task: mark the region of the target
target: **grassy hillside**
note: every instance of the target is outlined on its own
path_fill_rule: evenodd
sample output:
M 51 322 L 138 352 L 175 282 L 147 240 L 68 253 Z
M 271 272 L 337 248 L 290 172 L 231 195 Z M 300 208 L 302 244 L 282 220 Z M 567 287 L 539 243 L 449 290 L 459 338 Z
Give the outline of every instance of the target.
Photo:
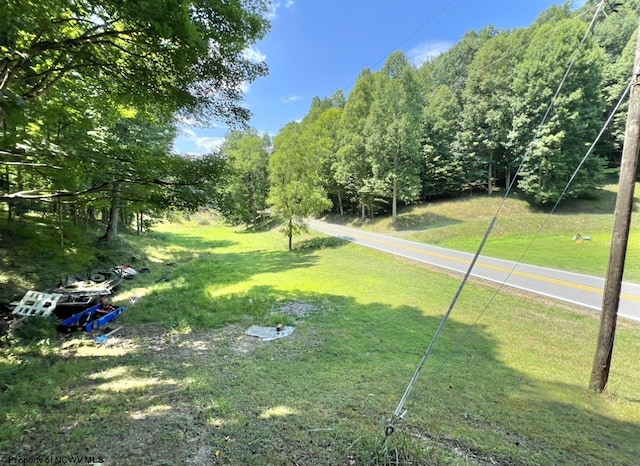
M 598 323 L 593 313 L 519 294 L 495 293 L 493 286 L 468 285 L 409 399 L 407 416 L 385 442 L 383 423 L 394 410 L 457 287 L 458 280 L 374 251 L 315 234 L 296 239 L 296 249 L 288 253 L 284 236 L 276 231 L 252 232 L 220 225 L 214 218 L 204 215 L 183 224 L 165 224 L 143 237 L 125 237 L 110 254 L 121 258 L 134 252 L 150 271 L 127 283 L 114 301 L 129 308 L 117 323 L 124 328 L 101 346 L 78 336 L 61 341 L 49 323 L 33 321 L 20 331 L 10 332 L 0 354 L 0 456 L 61 455 L 91 455 L 108 465 L 249 464 L 261 465 L 408 464 L 635 464 L 640 436 L 640 409 L 636 400 L 640 382 L 640 326 L 624 321 L 619 322 L 610 386 L 603 396 L 587 390 Z M 243 335 L 249 325 L 295 325 L 292 336 L 266 343 Z M 76 255 L 94 259 L 105 251 L 77 248 Z M 13 256 L 5 250 L 4 263 Z
M 390 217 L 365 220 L 335 216 L 331 216 L 329 220 L 381 233 L 395 235 L 417 241 L 475 253 L 493 217 L 497 215 L 498 219 L 483 252 L 484 255 L 599 276 L 605 276 L 611 243 L 615 202 L 616 185 L 609 185 L 597 193 L 592 199 L 566 202 L 551 215 L 546 209 L 536 209 L 525 201 L 511 197 L 503 205 L 501 193 L 492 196 L 480 195 L 407 207 L 400 212 L 397 226 L 393 228 Z M 625 271 L 625 280 L 640 283 L 640 215 L 633 213 Z M 592 237 L 589 241 L 572 241 L 576 234 Z M 635 191 L 640 194 L 640 184 Z M 640 201 L 636 196 L 636 206 Z

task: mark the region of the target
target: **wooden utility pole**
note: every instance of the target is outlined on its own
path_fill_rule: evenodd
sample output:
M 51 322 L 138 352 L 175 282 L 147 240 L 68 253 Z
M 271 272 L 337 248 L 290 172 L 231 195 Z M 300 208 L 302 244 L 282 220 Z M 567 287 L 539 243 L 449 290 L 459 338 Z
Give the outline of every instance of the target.
M 611 363 L 622 281 L 632 213 L 639 150 L 640 146 L 640 91 L 638 79 L 640 72 L 640 27 L 639 27 L 633 68 L 632 83 L 620 171 L 619 188 L 616 202 L 614 223 L 608 270 L 605 282 L 603 301 L 599 332 L 589 388 L 599 392 L 604 391 L 608 380 Z

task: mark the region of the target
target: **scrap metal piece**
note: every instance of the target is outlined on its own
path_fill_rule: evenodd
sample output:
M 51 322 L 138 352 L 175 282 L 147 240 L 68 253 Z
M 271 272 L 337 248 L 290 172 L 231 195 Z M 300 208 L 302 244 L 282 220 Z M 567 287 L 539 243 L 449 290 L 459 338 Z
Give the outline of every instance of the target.
M 62 295 L 58 293 L 47 293 L 36 291 L 27 291 L 24 296 L 12 312 L 12 314 L 29 317 L 32 316 L 38 316 L 47 317 L 53 312 Z

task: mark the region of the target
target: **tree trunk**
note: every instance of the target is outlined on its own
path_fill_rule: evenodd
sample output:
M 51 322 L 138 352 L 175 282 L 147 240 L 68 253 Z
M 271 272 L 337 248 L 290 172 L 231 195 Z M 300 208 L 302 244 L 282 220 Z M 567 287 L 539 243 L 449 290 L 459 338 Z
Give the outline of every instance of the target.
M 137 212 L 136 215 L 136 221 L 137 229 L 136 227 L 137 234 L 138 236 L 142 236 L 143 232 L 143 213 L 141 212 Z
M 511 179 L 510 164 L 508 158 L 505 164 L 505 187 L 508 189 L 511 185 Z
M 90 217 L 90 212 L 92 212 L 92 210 L 89 206 L 85 206 L 84 208 L 83 217 L 83 226 L 82 224 L 83 239 L 86 235 L 89 221 Z
M 73 216 L 73 225 L 77 227 L 80 223 L 80 218 L 79 211 L 78 213 L 79 208 L 78 204 L 71 204 L 70 208 Z
M 109 242 L 113 241 L 117 237 L 118 223 L 120 204 L 120 192 L 119 185 L 115 184 L 113 187 L 111 201 L 111 206 L 109 212 L 109 218 L 106 231 L 104 235 L 100 238 L 102 241 Z
M 4 229 L 3 236 L 7 236 L 9 229 L 12 219 L 13 215 L 12 202 L 7 202 L 8 210 L 7 221 Z
M 58 225 L 58 227 L 60 239 L 60 246 L 64 248 L 64 239 L 63 218 L 63 207 L 62 202 L 60 198 L 58 198 L 57 206 L 59 227 Z
M 491 195 L 493 191 L 493 157 L 492 153 L 491 153 L 488 165 L 488 175 L 487 173 L 488 178 L 487 191 L 489 195 Z
M 122 230 L 123 229 L 126 233 L 128 230 L 128 225 L 126 208 L 127 207 L 123 206 L 119 209 L 119 217 L 118 224 Z
M 288 250 L 291 251 L 292 249 L 292 244 L 293 228 L 293 224 L 292 219 L 290 219 L 288 225 Z
M 395 151 L 393 164 L 394 168 L 393 178 L 392 199 L 392 225 L 395 227 L 397 223 L 397 185 L 398 155 L 397 150 Z
M 341 216 L 344 215 L 344 211 L 342 202 L 342 198 L 340 190 L 339 189 L 337 193 L 338 201 L 339 212 Z

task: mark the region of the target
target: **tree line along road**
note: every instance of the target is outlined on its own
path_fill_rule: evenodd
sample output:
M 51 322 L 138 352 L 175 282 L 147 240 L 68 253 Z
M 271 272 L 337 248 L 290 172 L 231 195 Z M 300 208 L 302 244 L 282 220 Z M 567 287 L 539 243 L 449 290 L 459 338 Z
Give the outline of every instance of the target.
M 602 306 L 604 279 L 591 276 L 497 259 L 484 256 L 479 256 L 470 276 L 490 281 L 587 308 L 599 312 Z M 473 258 L 473 254 L 433 246 L 319 221 L 314 219 L 309 222 L 312 229 L 353 243 L 442 268 L 462 274 L 466 273 Z M 640 322 L 640 285 L 624 282 L 622 286 L 618 316 Z

